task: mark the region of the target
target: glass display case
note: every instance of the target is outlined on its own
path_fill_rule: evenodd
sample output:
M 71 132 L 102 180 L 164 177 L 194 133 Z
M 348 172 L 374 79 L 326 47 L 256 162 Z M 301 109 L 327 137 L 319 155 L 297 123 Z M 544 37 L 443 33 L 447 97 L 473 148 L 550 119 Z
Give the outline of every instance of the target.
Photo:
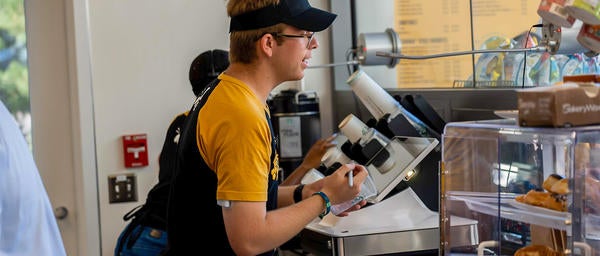
M 519 127 L 513 119 L 483 121 L 453 122 L 447 124 L 442 139 L 442 164 L 440 180 L 440 255 L 532 255 L 525 252 L 536 252 L 540 255 L 600 255 L 600 126 L 592 126 L 565 128 Z M 452 238 L 461 236 L 450 228 L 454 217 L 468 218 L 477 222 L 477 246 L 463 246 Z

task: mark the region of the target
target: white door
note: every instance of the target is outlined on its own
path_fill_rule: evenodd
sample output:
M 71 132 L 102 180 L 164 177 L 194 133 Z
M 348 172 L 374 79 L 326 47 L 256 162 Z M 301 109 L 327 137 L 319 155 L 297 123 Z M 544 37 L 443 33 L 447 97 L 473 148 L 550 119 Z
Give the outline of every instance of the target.
M 58 223 L 68 256 L 90 256 L 101 255 L 98 212 L 97 179 L 93 124 L 93 113 L 91 101 L 91 80 L 88 69 L 90 64 L 87 24 L 86 1 L 63 0 L 45 1 L 30 1 L 24 0 L 27 29 L 30 93 L 32 120 L 32 131 L 33 153 L 53 206 L 59 215 Z

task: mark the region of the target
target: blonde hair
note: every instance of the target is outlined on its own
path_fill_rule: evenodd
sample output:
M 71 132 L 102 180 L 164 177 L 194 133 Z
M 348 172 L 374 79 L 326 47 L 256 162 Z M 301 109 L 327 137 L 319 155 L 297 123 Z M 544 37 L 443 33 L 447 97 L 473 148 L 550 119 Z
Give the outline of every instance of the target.
M 239 62 L 249 64 L 257 58 L 255 44 L 264 34 L 276 32 L 279 33 L 285 28 L 285 24 L 278 24 L 268 27 L 252 30 L 238 31 L 230 32 L 230 43 L 229 58 L 231 63 Z M 279 0 L 229 0 L 227 6 L 227 13 L 229 17 L 235 16 L 262 8 L 266 6 L 279 4 Z M 279 39 L 277 43 L 281 43 Z

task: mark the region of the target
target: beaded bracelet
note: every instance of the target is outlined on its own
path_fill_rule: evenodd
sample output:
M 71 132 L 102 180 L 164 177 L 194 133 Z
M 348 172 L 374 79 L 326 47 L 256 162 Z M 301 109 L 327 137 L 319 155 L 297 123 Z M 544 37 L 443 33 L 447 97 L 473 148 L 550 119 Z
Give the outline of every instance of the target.
M 323 198 L 326 208 L 324 212 L 319 215 L 320 218 L 322 218 L 329 213 L 331 209 L 331 205 L 330 201 L 328 197 L 324 192 L 321 191 L 313 193 L 313 195 L 318 195 Z

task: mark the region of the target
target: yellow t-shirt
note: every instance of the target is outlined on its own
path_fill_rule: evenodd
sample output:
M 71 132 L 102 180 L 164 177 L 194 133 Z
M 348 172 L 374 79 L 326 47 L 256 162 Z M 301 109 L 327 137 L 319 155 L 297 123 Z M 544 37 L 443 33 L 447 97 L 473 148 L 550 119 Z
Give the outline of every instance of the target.
M 225 74 L 219 75 L 220 83 L 211 94 L 208 100 L 199 112 L 197 144 L 201 154 L 210 168 L 215 171 L 218 179 L 217 200 L 242 201 L 267 201 L 268 179 L 277 179 L 278 161 L 271 167 L 271 134 L 266 115 L 270 115 L 267 104 L 259 100 L 251 89 L 241 81 Z

